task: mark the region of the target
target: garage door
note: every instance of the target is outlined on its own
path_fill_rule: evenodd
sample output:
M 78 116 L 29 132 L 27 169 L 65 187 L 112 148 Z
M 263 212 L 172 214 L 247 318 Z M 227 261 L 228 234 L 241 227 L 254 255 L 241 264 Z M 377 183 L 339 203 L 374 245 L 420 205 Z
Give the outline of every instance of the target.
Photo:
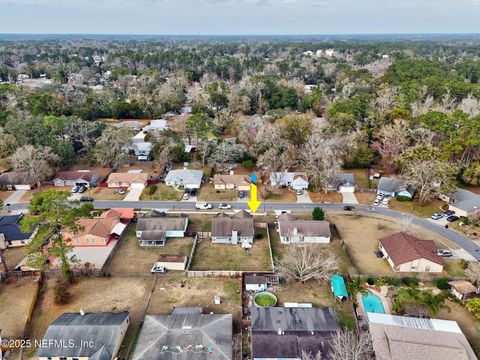
M 132 183 L 130 186 L 130 188 L 142 189 L 146 186 L 142 183 Z

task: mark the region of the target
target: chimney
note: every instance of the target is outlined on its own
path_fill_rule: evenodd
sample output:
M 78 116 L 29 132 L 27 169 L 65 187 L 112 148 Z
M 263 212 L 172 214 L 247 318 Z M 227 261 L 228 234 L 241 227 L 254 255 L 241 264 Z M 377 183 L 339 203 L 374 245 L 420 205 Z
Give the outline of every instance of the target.
M 295 226 L 293 229 L 293 235 L 297 235 L 298 234 L 298 230 Z
M 237 244 L 238 242 L 238 231 L 235 229 L 233 229 L 232 232 L 232 242 L 233 244 Z
M 282 329 L 280 328 L 279 328 L 277 333 L 279 334 L 277 335 L 283 335 Z
M 85 313 L 82 307 L 80 310 L 80 315 L 83 316 L 85 315 Z

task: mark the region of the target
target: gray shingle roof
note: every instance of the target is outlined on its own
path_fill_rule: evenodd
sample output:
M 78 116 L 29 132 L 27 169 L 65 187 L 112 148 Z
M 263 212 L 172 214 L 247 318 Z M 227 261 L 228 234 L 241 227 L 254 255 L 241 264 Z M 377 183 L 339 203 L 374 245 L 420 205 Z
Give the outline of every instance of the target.
M 399 192 L 405 190 L 407 190 L 406 182 L 400 179 L 399 179 L 387 177 L 382 177 L 379 181 L 377 187 L 377 189 L 382 191 L 389 192 Z
M 37 352 L 37 357 L 88 357 L 92 360 L 110 360 L 117 354 L 113 354 L 114 348 L 119 337 L 123 337 L 125 335 L 120 333 L 120 327 L 129 315 L 127 311 L 120 313 L 87 313 L 83 316 L 78 313 L 64 313 L 50 325 L 43 339 L 60 342 L 63 340 L 63 346 L 40 347 Z M 94 347 L 78 346 L 82 342 L 89 342 L 91 341 Z M 72 341 L 76 346 L 68 346 Z
M 166 183 L 172 182 L 176 182 L 186 184 L 201 184 L 203 173 L 201 170 L 181 169 L 176 170 L 170 170 L 165 178 Z
M 212 219 L 212 225 L 211 236 L 214 237 L 228 236 L 232 235 L 232 230 L 236 230 L 238 232 L 238 236 L 254 236 L 254 222 L 252 216 L 245 212 L 240 213 L 233 216 L 235 217 L 229 217 L 225 215 L 220 215 Z
M 185 224 L 187 218 L 183 217 L 155 217 L 153 218 L 139 218 L 137 224 L 137 231 L 169 231 L 184 230 Z
M 467 190 L 461 189 L 457 189 L 448 196 L 454 199 L 453 203 L 451 205 L 464 211 L 469 212 L 480 208 L 480 196 L 474 193 Z
M 304 220 L 279 220 L 279 228 L 281 236 L 290 236 L 295 235 L 295 230 L 296 228 L 297 234 L 310 237 L 331 237 L 330 224 L 326 221 Z
M 132 360 L 229 360 L 233 359 L 232 340 L 232 314 L 199 314 L 196 310 L 191 313 L 187 311 L 183 311 L 169 315 L 146 315 Z

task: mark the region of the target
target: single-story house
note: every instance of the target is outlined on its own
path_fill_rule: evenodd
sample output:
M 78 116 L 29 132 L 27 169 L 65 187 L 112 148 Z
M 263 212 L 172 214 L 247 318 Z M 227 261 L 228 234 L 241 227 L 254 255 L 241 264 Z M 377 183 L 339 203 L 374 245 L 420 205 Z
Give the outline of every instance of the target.
M 79 228 L 77 232 L 74 232 L 68 229 L 64 230 L 62 234 L 64 239 L 69 242 L 72 246 L 77 247 L 107 246 L 112 239 L 120 237 L 128 225 L 122 222 L 122 214 L 112 209 L 103 213 L 100 216 L 91 218 L 82 218 L 78 220 L 77 224 Z
M 240 191 L 250 191 L 250 177 L 247 175 L 233 175 L 216 174 L 213 179 L 214 189 L 219 190 L 234 189 Z
M 377 187 L 377 194 L 382 195 L 393 197 L 398 196 L 404 196 L 409 198 L 413 198 L 414 192 L 408 189 L 405 181 L 400 179 L 388 177 L 382 177 L 379 181 Z
M 34 232 L 23 232 L 20 227 L 20 221 L 24 214 L 16 214 L 18 215 L 0 216 L 0 249 L 8 247 L 16 247 L 23 246 L 29 242 L 33 238 L 35 234 Z
M 421 240 L 407 233 L 399 232 L 380 239 L 379 243 L 379 247 L 393 270 L 397 272 L 419 272 L 442 273 L 444 261 L 442 257 L 438 256 L 435 252 L 437 248 L 433 240 Z
M 244 280 L 245 286 L 245 290 L 248 291 L 253 291 L 257 292 L 266 291 L 268 288 L 267 276 L 258 275 L 245 275 Z
M 187 261 L 187 256 L 181 255 L 160 254 L 155 264 L 155 265 L 159 267 L 164 267 L 168 270 L 174 270 L 183 271 L 186 269 Z
M 17 172 L 6 172 L 0 175 L 0 188 L 8 190 L 30 190 L 35 183 L 27 178 L 25 174 Z
M 456 321 L 408 317 L 368 312 L 368 323 L 370 335 L 376 360 L 409 360 L 413 359 L 432 360 L 450 360 L 454 359 L 461 360 L 475 360 L 477 358 L 469 343 Z
M 130 172 L 126 173 L 111 173 L 108 178 L 106 182 L 108 187 L 115 188 L 123 187 L 142 188 L 146 186 L 148 181 L 151 177 L 149 173 L 137 172 L 133 173 Z
M 136 232 L 136 236 L 138 239 L 140 246 L 164 246 L 166 242 L 167 238 L 183 238 L 188 225 L 188 217 L 147 217 L 145 218 L 139 218 L 137 223 Z
M 350 173 L 344 173 L 340 174 L 340 181 L 338 187 L 338 191 L 342 193 L 343 192 L 354 192 L 355 190 L 355 183 L 354 174 Z
M 116 358 L 129 324 L 129 312 L 113 313 L 109 312 L 101 313 L 85 313 L 81 309 L 79 313 L 64 313 L 49 326 L 44 336 L 43 341 L 48 346 L 40 346 L 37 351 L 36 355 L 39 360 L 63 359 L 108 360 L 112 360 Z
M 137 143 L 133 143 L 133 150 L 135 155 L 137 156 L 138 160 L 148 160 L 149 157 L 152 149 L 153 149 L 153 144 L 150 142 L 135 142 Z
M 185 169 L 178 169 L 176 170 L 170 170 L 165 178 L 165 184 L 168 186 L 178 187 L 181 186 L 185 188 L 192 189 L 199 189 L 201 185 L 203 176 L 203 171 L 199 170 Z
M 166 120 L 162 119 L 154 119 L 156 120 L 151 120 L 149 124 L 144 127 L 143 130 L 144 131 L 159 132 L 168 129 L 169 127 Z
M 302 359 L 302 353 L 315 355 L 320 352 L 323 358 L 328 358 L 332 348 L 333 337 L 340 329 L 334 308 L 294 307 L 289 308 L 283 307 L 271 307 L 267 308 L 257 307 L 251 307 L 251 325 L 252 337 L 251 344 L 253 360 L 274 359 Z
M 59 171 L 55 176 L 53 180 L 53 185 L 60 187 L 80 185 L 89 188 L 92 186 L 96 186 L 98 182 L 99 176 L 98 172 L 93 172 L 89 170 L 79 170 L 77 171 Z
M 475 287 L 471 282 L 464 280 L 455 280 L 448 283 L 450 286 L 450 292 L 458 299 L 463 302 L 474 297 L 478 296 L 480 293 L 480 289 Z
M 205 359 L 218 360 L 233 360 L 233 345 L 232 314 L 204 314 L 201 308 L 175 308 L 171 315 L 146 315 L 133 356 L 133 360 L 201 360 Z
M 295 190 L 304 190 L 308 188 L 309 184 L 308 178 L 306 172 L 274 172 L 270 174 L 270 184 L 273 186 L 280 186 L 289 187 Z
M 475 215 L 480 212 L 480 195 L 474 193 L 470 191 L 458 188 L 452 192 L 448 194 L 443 194 L 439 196 L 440 200 L 447 202 L 449 206 L 449 210 L 454 211 L 457 216 L 464 216 L 466 217 Z
M 253 245 L 254 231 L 254 223 L 252 215 L 244 211 L 241 211 L 232 216 L 222 213 L 212 219 L 212 226 L 211 233 L 212 243 L 217 244 L 240 244 L 245 248 L 249 248 Z
M 304 220 L 299 220 L 293 215 L 286 213 L 278 216 L 279 232 L 281 242 L 287 244 L 320 243 L 330 243 L 331 237 L 330 224 L 326 221 Z

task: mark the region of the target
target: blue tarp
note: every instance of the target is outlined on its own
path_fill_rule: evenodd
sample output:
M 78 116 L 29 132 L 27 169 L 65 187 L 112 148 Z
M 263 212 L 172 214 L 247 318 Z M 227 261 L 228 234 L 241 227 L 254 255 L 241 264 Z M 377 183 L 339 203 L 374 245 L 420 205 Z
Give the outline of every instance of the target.
M 338 275 L 334 275 L 330 278 L 332 290 L 335 296 L 339 298 L 348 297 L 348 295 L 344 279 L 342 276 Z

